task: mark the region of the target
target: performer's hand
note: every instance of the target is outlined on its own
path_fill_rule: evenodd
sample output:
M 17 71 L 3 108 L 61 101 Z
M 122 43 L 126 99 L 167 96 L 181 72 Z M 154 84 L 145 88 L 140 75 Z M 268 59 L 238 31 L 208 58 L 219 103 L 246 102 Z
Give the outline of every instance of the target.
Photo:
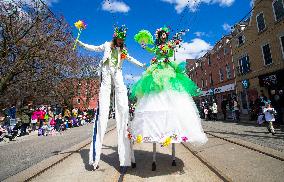
M 146 48 L 146 44 L 144 43 L 142 43 L 141 46 L 144 50 Z

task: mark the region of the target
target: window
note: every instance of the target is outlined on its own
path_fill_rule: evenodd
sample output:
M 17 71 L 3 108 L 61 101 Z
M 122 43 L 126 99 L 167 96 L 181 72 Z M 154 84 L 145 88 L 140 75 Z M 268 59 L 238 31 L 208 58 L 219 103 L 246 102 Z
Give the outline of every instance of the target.
M 208 65 L 211 65 L 211 59 L 209 54 L 208 59 Z
M 284 36 L 282 36 L 281 38 L 280 36 L 280 41 L 281 45 L 283 58 L 284 58 Z
M 220 82 L 224 81 L 224 79 L 223 70 L 221 69 L 219 69 L 219 72 Z
M 213 80 L 212 73 L 210 73 L 209 78 L 210 84 L 212 87 L 213 84 Z
M 229 51 L 228 52 L 228 48 L 224 48 L 224 55 L 227 55 Z
M 204 80 L 202 78 L 201 83 L 202 88 L 204 88 Z
M 80 104 L 80 99 L 78 98 L 77 100 L 77 104 Z
M 231 79 L 231 70 L 230 65 L 226 64 L 226 71 L 227 79 Z
M 238 37 L 238 42 L 240 47 L 243 43 L 244 45 L 244 36 L 242 35 Z
M 272 4 L 273 6 L 274 13 L 276 21 L 277 21 L 281 20 L 284 16 L 284 9 L 283 0 L 274 0 Z
M 267 44 L 263 46 L 262 49 L 264 61 L 265 66 L 266 65 L 268 65 L 272 63 L 272 56 L 271 55 L 270 48 L 269 44 Z
M 207 83 L 207 78 L 205 81 L 206 88 L 208 84 Z
M 220 52 L 219 51 L 215 54 L 217 54 L 217 58 L 219 61 L 220 57 Z
M 241 74 L 245 74 L 249 72 L 250 70 L 250 65 L 249 56 L 247 55 L 239 59 L 239 73 Z
M 203 62 L 201 60 L 200 65 L 201 70 L 203 70 Z
M 261 13 L 257 15 L 256 18 L 257 22 L 258 32 L 262 32 L 266 27 L 264 18 L 264 14 L 262 13 Z

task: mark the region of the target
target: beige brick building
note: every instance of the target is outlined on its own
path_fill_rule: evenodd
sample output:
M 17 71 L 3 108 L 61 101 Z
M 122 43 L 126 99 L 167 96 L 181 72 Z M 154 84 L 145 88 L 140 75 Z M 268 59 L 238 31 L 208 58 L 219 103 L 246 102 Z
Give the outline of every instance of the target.
M 254 5 L 255 6 L 250 17 L 246 21 L 236 24 L 232 33 L 233 37 L 232 44 L 233 59 L 236 67 L 236 92 L 239 98 L 242 112 L 247 113 L 250 105 L 260 94 L 262 89 L 266 96 L 271 97 L 271 91 L 274 90 L 283 97 L 282 92 L 284 88 L 284 11 L 284 0 L 255 0 Z

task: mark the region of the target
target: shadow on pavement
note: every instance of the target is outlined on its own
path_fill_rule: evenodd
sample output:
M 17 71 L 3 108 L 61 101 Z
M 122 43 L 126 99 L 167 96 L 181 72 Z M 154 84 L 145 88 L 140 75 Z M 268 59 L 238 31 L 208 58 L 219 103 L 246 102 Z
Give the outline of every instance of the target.
M 130 166 L 125 174 L 128 174 L 138 176 L 142 178 L 145 178 L 157 176 L 169 175 L 174 173 L 183 174 L 184 163 L 181 159 L 177 158 L 176 159 L 177 166 L 172 166 L 172 159 L 171 154 L 167 154 L 157 153 L 156 160 L 157 158 L 157 170 L 155 171 L 151 171 L 152 163 L 152 152 L 139 150 L 135 150 L 135 154 L 137 167 L 133 170 Z M 119 160 L 117 151 L 117 147 L 115 147 L 103 145 L 103 149 L 112 149 L 114 152 L 110 154 L 106 155 L 105 154 L 101 154 L 101 161 L 103 161 L 109 165 L 113 167 L 118 171 L 119 171 Z M 87 149 L 83 149 L 79 152 L 83 160 L 85 167 L 85 169 L 89 171 L 93 171 L 93 167 L 89 165 L 89 150 Z M 99 169 L 99 171 L 104 171 L 104 169 Z

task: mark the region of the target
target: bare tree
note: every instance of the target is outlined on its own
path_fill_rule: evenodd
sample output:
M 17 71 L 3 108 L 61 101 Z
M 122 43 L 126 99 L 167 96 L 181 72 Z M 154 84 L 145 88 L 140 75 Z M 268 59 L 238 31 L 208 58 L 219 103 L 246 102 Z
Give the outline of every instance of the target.
M 32 96 L 38 98 L 42 98 L 49 95 L 56 97 L 56 86 L 61 83 L 63 79 L 76 75 L 78 70 L 78 59 L 76 52 L 72 51 L 73 40 L 70 27 L 66 22 L 63 17 L 56 17 L 51 13 L 47 7 L 37 0 L 31 0 L 29 4 L 17 0 L 16 2 L 10 1 L 10 3 L 0 1 L 0 89 L 0 102 L 14 102 L 17 100 Z

